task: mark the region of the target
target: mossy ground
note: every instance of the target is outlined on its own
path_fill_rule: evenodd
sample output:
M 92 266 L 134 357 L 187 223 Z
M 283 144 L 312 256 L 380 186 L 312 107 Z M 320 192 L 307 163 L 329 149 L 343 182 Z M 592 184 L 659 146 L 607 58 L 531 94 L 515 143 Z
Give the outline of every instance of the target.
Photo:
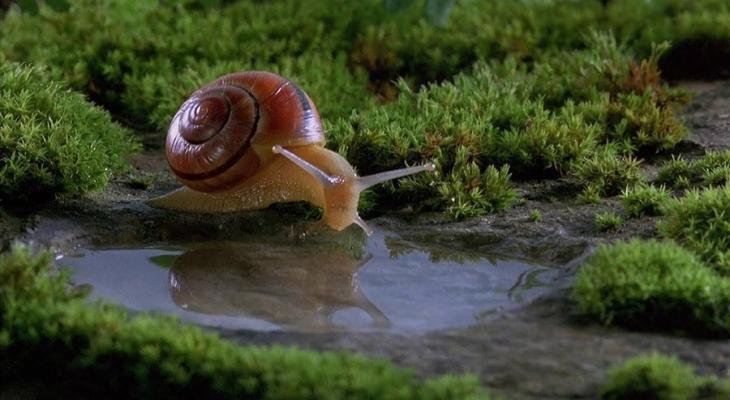
M 273 335 L 227 333 L 243 343 L 300 345 L 325 350 L 353 349 L 368 354 L 385 355 L 428 376 L 434 376 L 452 368 L 478 372 L 483 382 L 501 389 L 507 399 L 530 388 L 531 393 L 561 393 L 551 398 L 565 398 L 578 395 L 590 397 L 604 378 L 602 368 L 619 361 L 629 347 L 633 351 L 644 351 L 661 343 L 662 351 L 676 353 L 709 371 L 720 374 L 724 367 L 722 357 L 711 356 L 725 351 L 721 343 L 687 342 L 680 339 L 597 330 L 585 332 L 582 324 L 565 331 L 564 318 L 571 313 L 569 308 L 558 308 L 555 315 L 545 312 L 551 308 L 549 301 L 537 316 L 530 316 L 528 325 L 518 316 L 495 322 L 473 332 L 450 332 L 441 336 L 400 339 L 386 335 L 358 336 L 277 334 Z M 18 227 L 27 234 L 9 232 L 5 240 L 13 235 L 48 243 L 67 251 L 79 243 L 92 242 L 99 245 L 153 243 L 174 240 L 229 240 L 264 229 L 269 234 L 301 231 L 306 224 L 302 217 L 281 209 L 227 216 L 204 217 L 152 210 L 144 206 L 141 200 L 176 187 L 174 179 L 166 170 L 164 159 L 155 150 L 133 157 L 134 169 L 131 174 L 116 177 L 108 189 L 91 197 L 64 198 Z M 413 220 L 413 227 L 399 219 L 377 218 L 371 223 L 398 230 L 410 242 L 428 241 L 445 253 L 456 246 L 465 250 L 501 248 L 501 255 L 528 251 L 524 243 L 534 243 L 537 247 L 526 254 L 540 258 L 552 249 L 581 248 L 580 243 L 657 235 L 653 226 L 658 217 L 629 218 L 617 231 L 599 233 L 593 225 L 594 214 L 609 211 L 626 217 L 619 197 L 604 199 L 599 204 L 578 205 L 574 199 L 581 189 L 567 178 L 556 180 L 534 180 L 515 183 L 516 189 L 525 199 L 506 211 L 454 224 L 439 213 L 399 214 Z M 137 175 L 151 175 L 153 183 L 144 190 L 135 184 Z M 538 209 L 543 217 L 538 221 L 532 220 L 529 214 Z M 576 256 L 574 252 L 554 262 L 564 263 Z M 572 365 L 569 380 L 565 376 L 565 365 Z M 641 168 L 657 168 L 644 162 Z M 605 345 L 595 348 L 596 339 Z M 495 382 L 495 376 L 505 377 Z M 532 361 L 523 363 L 526 356 Z
M 401 203 L 419 211 L 434 211 L 452 220 L 480 216 L 496 226 L 512 224 L 512 231 L 552 226 L 557 219 L 578 217 L 576 231 L 606 239 L 661 235 L 673 239 L 698 255 L 673 247 L 659 253 L 674 255 L 630 270 L 637 257 L 619 266 L 584 268 L 576 292 L 586 314 L 641 329 L 646 321 L 659 321 L 665 328 L 726 337 L 728 317 L 724 290 L 699 290 L 726 287 L 728 243 L 723 235 L 730 156 L 718 152 L 685 164 L 678 159 L 660 168 L 657 180 L 648 171 L 673 152 L 680 153 L 689 128 L 680 116 L 688 95 L 665 84 L 662 78 L 721 77 L 729 72 L 730 5 L 720 0 L 609 1 L 605 7 L 598 1 L 457 2 L 444 26 L 435 26 L 422 18 L 420 0 L 393 14 L 378 0 L 342 3 L 328 0 L 304 3 L 295 1 L 93 1 L 77 0 L 57 11 L 43 6 L 32 12 L 11 9 L 0 24 L 0 60 L 36 64 L 31 67 L 12 67 L 5 76 L 22 85 L 0 97 L 3 118 L 14 120 L 7 132 L 28 139 L 23 151 L 7 146 L 18 142 L 14 136 L 0 144 L 0 204 L 85 192 L 102 186 L 133 146 L 112 118 L 133 131 L 153 151 L 159 151 L 167 121 L 183 99 L 200 84 L 230 70 L 268 69 L 291 77 L 311 95 L 324 117 L 330 147 L 344 154 L 363 174 L 432 158 L 438 164 L 438 174 L 419 176 L 380 188 L 368 197 L 372 216 Z M 695 269 L 669 267 L 667 274 L 680 276 L 676 285 L 656 280 L 655 272 L 682 257 L 698 257 L 705 263 Z M 155 192 L 168 183 L 158 181 L 160 173 L 116 178 Z M 37 142 L 37 131 L 56 128 L 65 142 Z M 104 143 L 89 143 L 89 129 L 113 132 Z M 627 294 L 611 284 L 618 274 L 637 291 Z M 77 90 L 113 115 L 103 113 L 64 88 Z M 641 253 L 657 244 L 632 242 L 632 249 Z M 680 309 L 688 319 L 672 320 L 666 315 Z M 92 154 L 78 150 L 99 145 L 104 151 Z M 602 211 L 626 220 L 622 226 L 606 216 Z M 553 205 L 565 201 L 577 211 Z M 66 198 L 64 204 L 88 204 Z M 602 227 L 613 227 L 606 233 L 596 232 Z

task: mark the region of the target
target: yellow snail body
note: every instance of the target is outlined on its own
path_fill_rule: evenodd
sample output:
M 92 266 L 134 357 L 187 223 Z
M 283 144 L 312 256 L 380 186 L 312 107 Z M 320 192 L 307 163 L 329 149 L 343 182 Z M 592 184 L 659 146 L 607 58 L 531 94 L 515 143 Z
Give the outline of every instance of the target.
M 338 153 L 326 149 L 322 124 L 315 106 L 307 94 L 289 80 L 269 72 L 248 71 L 225 75 L 197 90 L 181 107 L 171 122 L 166 141 L 166 154 L 170 167 L 185 187 L 147 201 L 153 207 L 192 212 L 215 213 L 262 209 L 279 202 L 305 201 L 323 208 L 323 222 L 335 230 L 341 230 L 354 223 L 370 234 L 371 230 L 357 213 L 359 194 L 369 187 L 382 182 L 435 168 L 432 163 L 359 177 L 352 166 Z

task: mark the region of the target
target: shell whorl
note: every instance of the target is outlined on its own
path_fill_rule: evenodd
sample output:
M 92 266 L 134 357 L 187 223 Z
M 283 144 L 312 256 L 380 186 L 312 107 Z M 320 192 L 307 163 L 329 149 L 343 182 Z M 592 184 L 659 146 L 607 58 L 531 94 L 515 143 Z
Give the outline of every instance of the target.
M 194 92 L 182 105 L 171 122 L 166 141 L 166 155 L 171 168 L 181 182 L 192 189 L 207 192 L 226 190 L 256 173 L 261 164 L 271 159 L 270 149 L 275 143 L 284 146 L 296 146 L 312 144 L 324 144 L 325 140 L 319 115 L 312 101 L 300 88 L 290 81 L 273 73 L 257 71 L 249 71 L 225 75 Z

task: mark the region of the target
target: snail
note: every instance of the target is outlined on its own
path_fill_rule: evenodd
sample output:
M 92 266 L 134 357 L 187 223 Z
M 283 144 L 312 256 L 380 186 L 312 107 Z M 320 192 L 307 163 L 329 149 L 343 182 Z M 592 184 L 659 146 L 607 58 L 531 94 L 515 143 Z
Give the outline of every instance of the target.
M 165 195 L 148 200 L 148 204 L 154 207 L 192 212 L 215 213 L 262 209 L 279 202 L 305 201 L 324 209 L 322 221 L 335 230 L 341 230 L 354 223 L 358 225 L 369 235 L 373 232 L 357 213 L 359 194 L 364 190 L 379 183 L 424 171 L 434 171 L 433 163 L 399 169 L 361 177 L 342 155 L 324 148 L 325 138 L 321 120 L 315 105 L 307 94 L 290 80 L 269 72 L 247 71 L 225 75 L 195 91 L 182 105 L 171 121 L 166 140 L 166 154 L 169 166 L 184 186 Z

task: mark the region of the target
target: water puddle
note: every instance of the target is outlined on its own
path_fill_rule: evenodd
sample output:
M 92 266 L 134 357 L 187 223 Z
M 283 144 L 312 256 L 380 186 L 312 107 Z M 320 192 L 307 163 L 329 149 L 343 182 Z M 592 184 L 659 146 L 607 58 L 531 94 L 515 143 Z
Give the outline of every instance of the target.
M 316 330 L 349 329 L 353 330 L 386 329 L 402 331 L 425 331 L 471 325 L 493 313 L 520 306 L 554 289 L 560 274 L 558 269 L 518 260 L 452 251 L 435 251 L 402 239 L 395 233 L 379 230 L 366 241 L 359 236 L 349 235 L 343 240 L 324 242 L 266 239 L 125 248 L 81 249 L 62 258 L 58 264 L 71 268 L 74 284 L 92 286 L 91 298 L 108 300 L 136 311 L 151 311 L 173 314 L 196 324 L 234 329 L 275 330 L 283 329 Z

